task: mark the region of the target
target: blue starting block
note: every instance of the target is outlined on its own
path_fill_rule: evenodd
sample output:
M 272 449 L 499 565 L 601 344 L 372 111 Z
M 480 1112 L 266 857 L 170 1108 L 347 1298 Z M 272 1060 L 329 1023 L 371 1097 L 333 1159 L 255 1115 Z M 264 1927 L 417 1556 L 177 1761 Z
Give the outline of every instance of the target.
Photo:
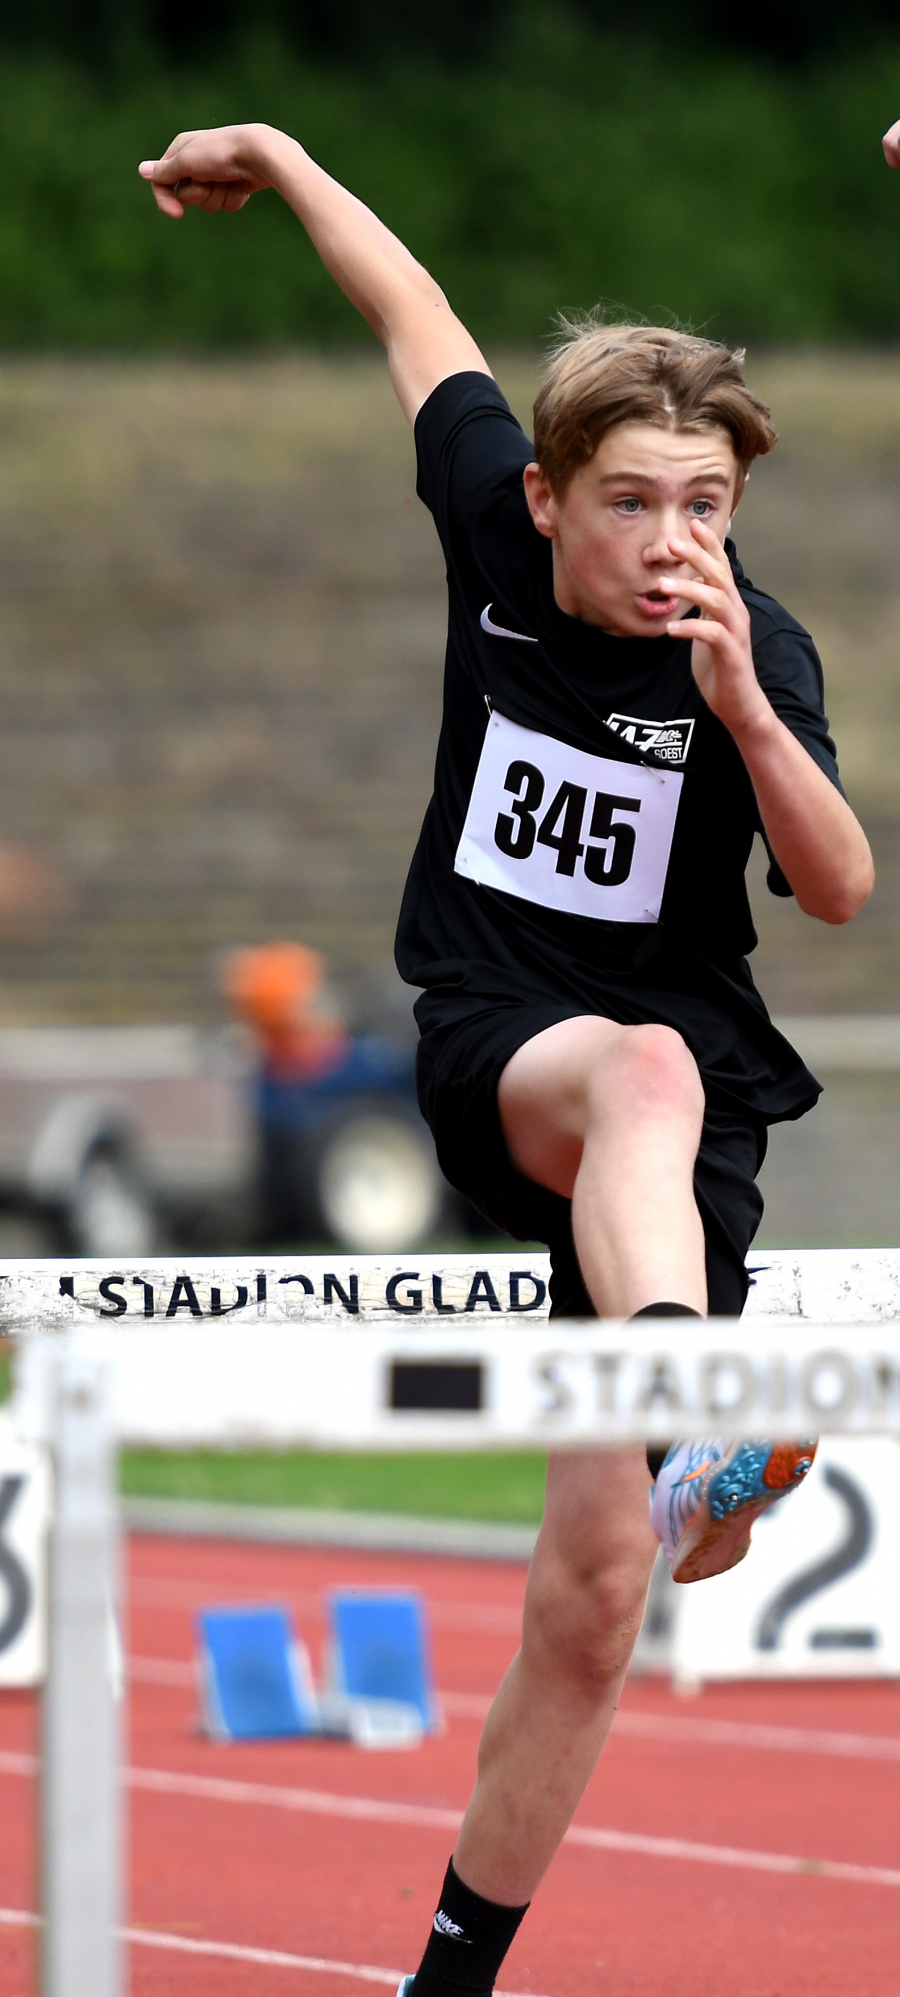
M 416 1734 L 436 1732 L 441 1722 L 436 1702 L 424 1604 L 418 1595 L 412 1592 L 335 1590 L 328 1597 L 331 1626 L 331 1680 L 333 1696 L 364 1722 L 367 1712 L 372 1723 L 371 1737 L 365 1727 L 353 1727 L 354 1736 L 372 1745 L 380 1744 L 374 1736 L 383 1720 L 387 1746 L 393 1710 L 398 1742 L 402 1736 L 404 1712 L 408 1717 L 410 1745 Z
M 296 1639 L 287 1612 L 278 1606 L 207 1608 L 197 1618 L 201 1660 L 201 1697 L 204 1722 L 208 1732 L 218 1739 L 260 1739 L 310 1735 L 318 1732 L 318 1712 L 307 1655 Z

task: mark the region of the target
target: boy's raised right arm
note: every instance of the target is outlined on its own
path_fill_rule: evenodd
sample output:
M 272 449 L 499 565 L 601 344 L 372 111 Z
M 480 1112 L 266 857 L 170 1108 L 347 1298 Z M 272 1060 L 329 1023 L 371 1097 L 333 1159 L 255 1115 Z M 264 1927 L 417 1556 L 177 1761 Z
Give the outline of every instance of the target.
M 187 206 L 198 206 L 210 213 L 238 211 L 254 193 L 270 187 L 280 194 L 297 214 L 328 271 L 385 345 L 395 392 L 410 423 L 440 380 L 460 371 L 491 372 L 481 352 L 427 271 L 365 205 L 316 165 L 297 142 L 265 124 L 251 124 L 180 134 L 159 161 L 141 163 L 140 174 L 151 183 L 161 212 L 179 220 Z

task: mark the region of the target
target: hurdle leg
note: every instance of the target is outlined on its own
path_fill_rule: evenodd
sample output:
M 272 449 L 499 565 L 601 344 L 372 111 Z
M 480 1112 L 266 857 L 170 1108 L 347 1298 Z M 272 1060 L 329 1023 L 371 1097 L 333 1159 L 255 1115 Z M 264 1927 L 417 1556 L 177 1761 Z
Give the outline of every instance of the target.
M 116 1622 L 118 1554 L 108 1369 L 95 1357 L 70 1350 L 66 1339 L 50 1364 L 50 1422 L 55 1474 L 55 1513 L 50 1546 L 48 1673 L 43 1701 L 42 1871 L 43 1909 L 42 1997 L 119 1997 L 122 1988 L 120 1950 L 122 1846 L 119 1777 L 119 1703 L 117 1699 Z

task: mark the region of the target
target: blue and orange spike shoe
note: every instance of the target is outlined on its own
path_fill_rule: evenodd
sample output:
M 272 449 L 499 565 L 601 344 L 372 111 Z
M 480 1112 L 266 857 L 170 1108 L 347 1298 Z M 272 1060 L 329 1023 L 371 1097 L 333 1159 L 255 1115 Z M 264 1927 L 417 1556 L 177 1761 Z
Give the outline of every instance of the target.
M 413 1974 L 408 1974 L 403 1976 L 398 1987 L 397 1997 L 409 1997 L 412 1990 L 415 1978 Z
M 665 1552 L 675 1581 L 689 1582 L 712 1577 L 733 1567 L 748 1554 L 752 1526 L 760 1514 L 803 1482 L 815 1458 L 816 1442 L 791 1443 L 760 1440 L 734 1442 L 706 1440 L 677 1443 L 669 1450 L 649 1495 L 651 1525 Z

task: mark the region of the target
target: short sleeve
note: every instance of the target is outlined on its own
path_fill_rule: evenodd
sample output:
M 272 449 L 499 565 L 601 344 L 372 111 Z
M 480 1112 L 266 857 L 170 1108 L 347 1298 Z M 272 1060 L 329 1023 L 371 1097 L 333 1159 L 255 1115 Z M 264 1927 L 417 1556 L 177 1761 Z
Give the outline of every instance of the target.
M 802 628 L 792 622 L 783 627 L 771 629 L 752 644 L 758 680 L 776 713 L 842 796 L 836 751 L 824 707 L 824 678 L 820 659 L 812 640 Z M 792 891 L 759 826 L 771 859 L 766 882 L 771 892 L 780 897 L 789 897 Z
M 534 456 L 532 446 L 494 379 L 482 373 L 468 372 L 452 375 L 439 384 L 420 410 L 414 427 L 417 458 L 417 493 L 432 513 L 447 558 L 459 537 L 464 537 L 473 520 L 491 501 L 521 481 L 521 472 Z
M 757 676 L 775 711 L 838 790 L 842 790 L 838 770 L 836 750 L 824 709 L 824 679 L 820 659 L 811 638 L 798 626 L 774 631 L 753 646 Z

